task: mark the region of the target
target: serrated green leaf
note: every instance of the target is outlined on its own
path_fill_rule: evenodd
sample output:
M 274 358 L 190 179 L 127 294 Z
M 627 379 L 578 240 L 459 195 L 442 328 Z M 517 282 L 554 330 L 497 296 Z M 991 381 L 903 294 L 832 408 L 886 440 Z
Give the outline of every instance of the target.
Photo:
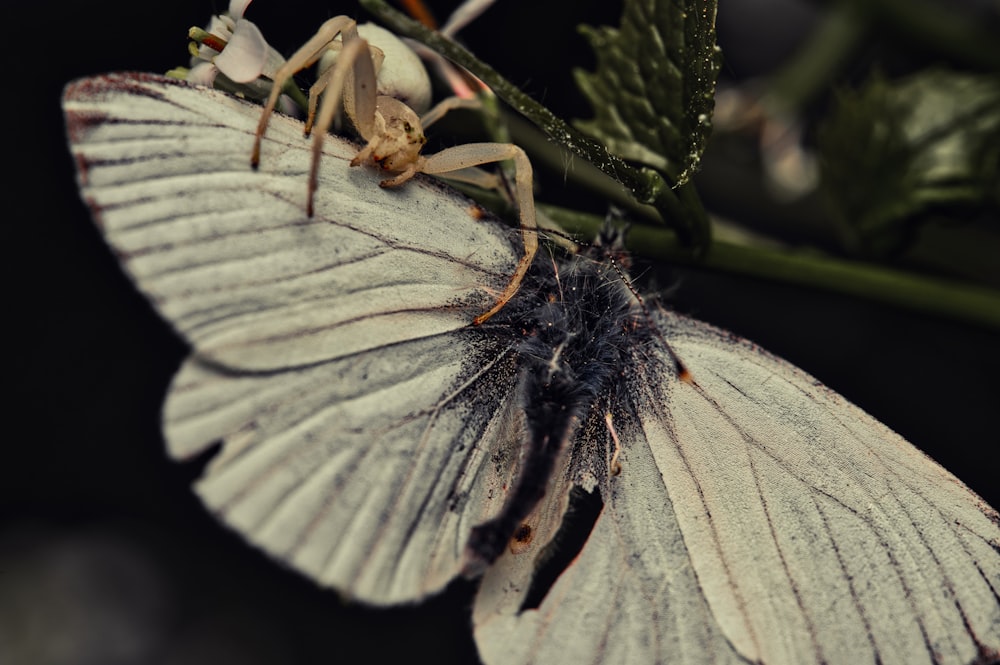
M 716 44 L 715 29 L 716 4 L 715 0 L 626 0 L 620 28 L 581 26 L 595 51 L 598 63 L 596 72 L 575 71 L 577 83 L 596 111 L 593 119 L 574 123 L 583 131 L 601 140 L 614 152 L 629 160 L 647 165 L 661 172 L 676 186 L 684 183 L 697 168 L 711 130 L 715 86 L 721 62 L 721 54 Z
M 1000 206 L 1000 78 L 929 69 L 894 83 L 875 75 L 860 91 L 841 93 L 836 108 L 819 133 L 823 183 L 834 215 L 846 231 L 849 248 L 868 256 L 883 256 L 905 248 L 914 235 L 920 215 L 930 209 L 951 206 Z

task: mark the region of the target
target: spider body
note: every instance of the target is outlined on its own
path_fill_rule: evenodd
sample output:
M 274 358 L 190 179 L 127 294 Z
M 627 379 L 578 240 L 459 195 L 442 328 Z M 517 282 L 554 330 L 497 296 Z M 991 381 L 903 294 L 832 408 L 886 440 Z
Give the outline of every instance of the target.
M 400 184 L 417 172 L 421 172 L 426 160 L 420 153 L 426 141 L 421 125 L 419 116 L 403 102 L 388 96 L 379 96 L 376 100 L 376 108 L 373 125 L 369 136 L 363 136 L 367 141 L 366 147 L 352 160 L 351 165 L 355 166 L 370 161 L 377 164 L 387 171 L 399 173 L 398 177 L 382 182 L 382 186 Z

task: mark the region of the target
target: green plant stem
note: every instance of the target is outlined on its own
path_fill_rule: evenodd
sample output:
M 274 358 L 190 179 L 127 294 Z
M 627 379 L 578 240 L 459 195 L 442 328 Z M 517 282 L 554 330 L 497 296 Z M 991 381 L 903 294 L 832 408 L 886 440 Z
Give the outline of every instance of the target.
M 856 261 L 835 258 L 811 252 L 798 252 L 751 246 L 715 240 L 701 259 L 694 261 L 688 252 L 683 252 L 669 232 L 646 226 L 635 225 L 630 228 L 627 239 L 628 248 L 647 258 L 669 261 L 677 265 L 713 270 L 820 289 L 898 306 L 919 312 L 963 321 L 994 330 L 1000 330 L 1000 292 L 991 289 L 954 280 L 931 278 Z M 594 237 L 604 221 L 601 217 L 540 204 L 540 209 L 569 232 L 588 238 Z
M 578 131 L 557 117 L 545 107 L 535 101 L 459 45 L 389 7 L 383 0 L 361 0 L 362 5 L 395 32 L 415 39 L 473 73 L 492 89 L 496 95 L 535 124 L 550 137 L 575 154 L 586 159 L 627 188 L 639 202 L 650 204 L 658 210 L 664 222 L 676 230 L 684 245 L 699 255 L 710 243 L 710 229 L 707 214 L 688 184 L 674 190 L 659 173 L 649 168 L 634 168 L 612 153 L 603 145 Z

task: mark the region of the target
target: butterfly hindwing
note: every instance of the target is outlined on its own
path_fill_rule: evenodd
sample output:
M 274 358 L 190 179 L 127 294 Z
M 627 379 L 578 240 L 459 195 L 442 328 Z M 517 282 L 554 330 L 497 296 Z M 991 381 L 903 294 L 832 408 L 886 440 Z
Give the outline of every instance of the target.
M 553 585 L 537 609 L 520 608 L 530 581 L 485 587 L 476 605 L 477 640 L 487 662 L 547 663 L 551 662 L 788 663 L 990 663 L 1000 641 L 1000 530 L 997 513 L 940 466 L 878 422 L 800 370 L 733 335 L 679 315 L 658 312 L 654 321 L 694 379 L 678 379 L 670 354 L 654 345 L 634 349 L 625 398 L 614 411 L 615 430 L 621 442 L 621 474 L 607 477 L 604 508 L 582 550 Z M 502 578 L 528 566 L 501 559 L 492 575 Z

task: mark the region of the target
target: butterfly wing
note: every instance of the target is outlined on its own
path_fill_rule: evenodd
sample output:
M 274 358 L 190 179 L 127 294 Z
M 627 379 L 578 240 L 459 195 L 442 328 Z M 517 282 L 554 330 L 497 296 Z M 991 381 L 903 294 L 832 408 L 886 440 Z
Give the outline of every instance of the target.
M 327 138 L 316 199 L 317 216 L 305 217 L 306 184 L 311 142 L 303 139 L 301 123 L 279 116 L 267 129 L 259 170 L 251 170 L 248 157 L 260 109 L 218 92 L 192 87 L 160 76 L 113 75 L 80 81 L 67 88 L 65 106 L 71 146 L 79 167 L 81 190 L 105 235 L 136 284 L 201 356 L 223 365 L 246 370 L 264 371 L 317 363 L 380 345 L 462 329 L 476 312 L 492 305 L 491 291 L 501 291 L 509 277 L 513 251 L 509 233 L 499 225 L 469 218 L 480 213 L 464 198 L 442 195 L 442 188 L 427 179 L 398 190 L 381 190 L 373 170 L 347 168 L 357 148 L 341 139 Z
M 694 383 L 678 380 L 667 354 L 638 350 L 627 403 L 614 415 L 621 446 L 622 473 L 606 482 L 604 509 L 581 553 L 556 582 L 537 609 L 517 612 L 527 581 L 493 588 L 476 601 L 477 637 L 485 662 L 565 662 L 958 663 L 993 662 L 1000 648 L 1000 530 L 997 513 L 948 472 L 878 422 L 795 367 L 730 334 L 677 315 L 656 315 L 660 330 L 693 375 Z M 499 565 L 517 571 L 507 556 Z
M 583 548 L 545 596 L 539 607 L 520 611 L 535 572 L 535 564 L 545 542 L 528 551 L 504 554 L 485 576 L 474 607 L 475 637 L 483 663 L 618 663 L 723 664 L 752 662 L 740 656 L 724 635 L 700 587 L 671 505 L 671 498 L 659 474 L 649 447 L 634 419 L 618 419 L 615 426 L 624 446 L 619 457 L 623 472 L 601 488 L 603 496 L 609 496 Z
M 71 146 L 79 167 L 81 190 L 105 236 L 137 286 L 194 349 L 175 379 L 163 415 L 169 452 L 179 459 L 197 455 L 219 441 L 224 445 L 197 486 L 202 499 L 228 523 L 264 549 L 325 584 L 372 603 L 410 601 L 436 591 L 456 575 L 470 528 L 495 512 L 512 465 L 496 465 L 519 434 L 519 413 L 508 413 L 514 387 L 512 349 L 468 325 L 506 284 L 519 256 L 507 228 L 479 214 L 468 201 L 422 179 L 398 191 L 381 190 L 370 170 L 348 168 L 354 146 L 333 138 L 326 140 L 314 219 L 305 216 L 306 171 L 312 159 L 299 122 L 275 116 L 266 134 L 259 171 L 250 169 L 249 154 L 260 109 L 225 95 L 154 76 L 127 74 L 82 80 L 67 87 L 64 103 Z

